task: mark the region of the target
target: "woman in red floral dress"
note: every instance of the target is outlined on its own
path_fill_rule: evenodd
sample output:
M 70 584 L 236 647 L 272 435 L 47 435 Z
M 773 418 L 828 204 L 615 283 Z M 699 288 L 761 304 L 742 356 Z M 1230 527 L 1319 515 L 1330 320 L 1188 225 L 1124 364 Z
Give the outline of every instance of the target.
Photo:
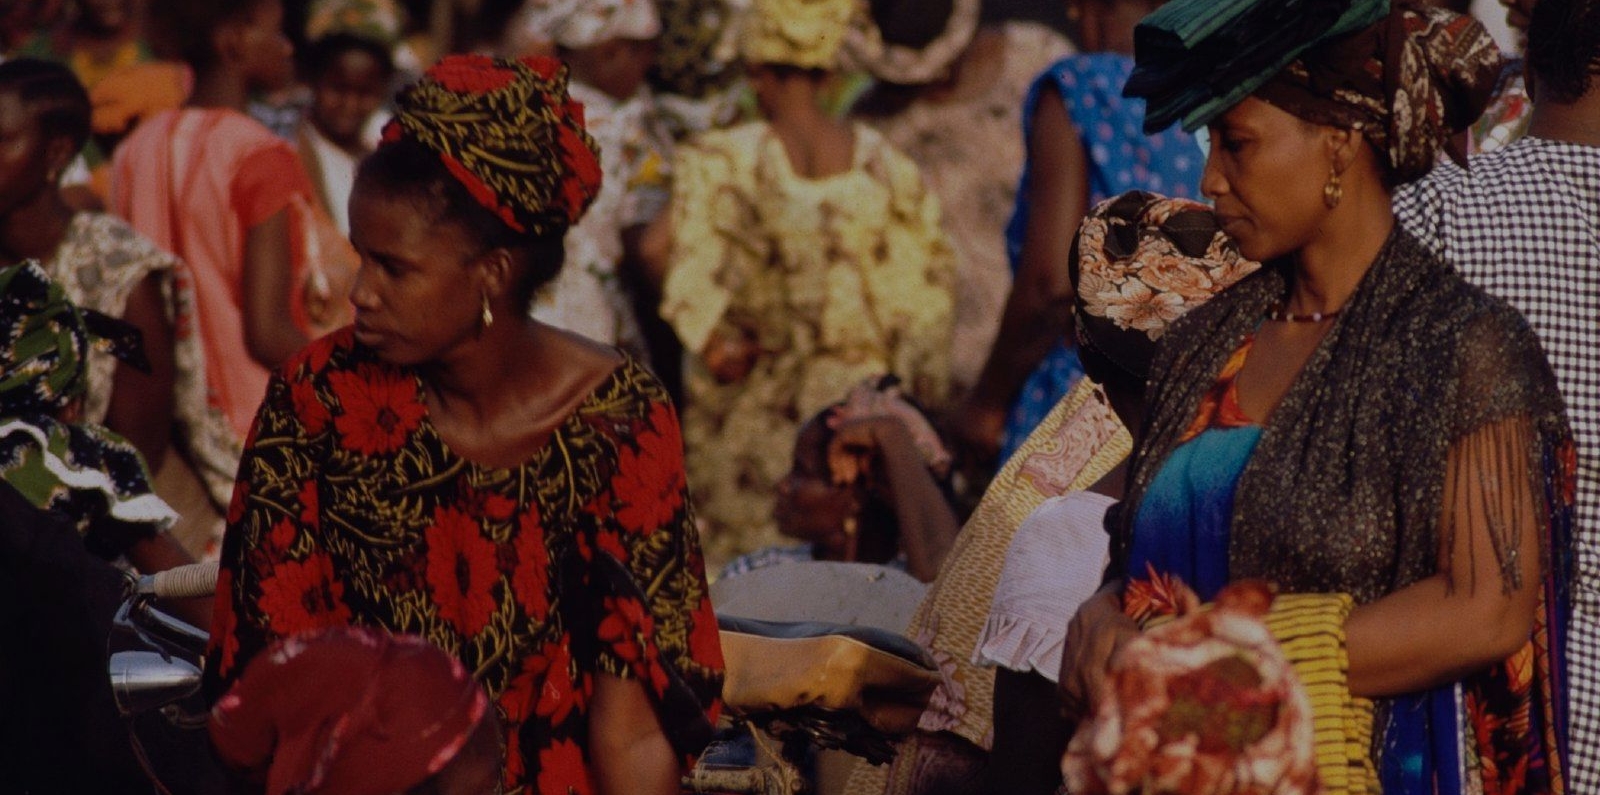
M 597 157 L 558 61 L 451 57 L 402 94 L 383 146 L 362 164 L 351 201 L 352 241 L 363 259 L 353 294 L 357 324 L 308 347 L 275 375 L 254 425 L 229 515 L 207 685 L 214 696 L 276 637 L 348 622 L 421 635 L 458 656 L 495 699 L 506 734 L 508 793 L 676 793 L 682 767 L 707 741 L 719 704 L 722 658 L 684 478 L 678 418 L 663 389 L 645 369 L 614 350 L 529 319 L 530 298 L 560 270 L 563 235 L 600 188 Z

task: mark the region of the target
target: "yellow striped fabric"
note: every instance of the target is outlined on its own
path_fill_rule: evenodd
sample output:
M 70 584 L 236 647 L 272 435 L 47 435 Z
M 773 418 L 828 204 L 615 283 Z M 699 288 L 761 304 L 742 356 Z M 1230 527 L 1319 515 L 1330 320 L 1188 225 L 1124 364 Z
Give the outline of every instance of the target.
M 1354 602 L 1347 594 L 1291 594 L 1277 596 L 1264 620 L 1293 667 L 1311 702 L 1317 768 L 1326 795 L 1376 795 L 1381 791 L 1370 755 L 1373 727 L 1373 706 L 1371 700 L 1352 696 L 1348 684 L 1349 667 L 1343 626 Z

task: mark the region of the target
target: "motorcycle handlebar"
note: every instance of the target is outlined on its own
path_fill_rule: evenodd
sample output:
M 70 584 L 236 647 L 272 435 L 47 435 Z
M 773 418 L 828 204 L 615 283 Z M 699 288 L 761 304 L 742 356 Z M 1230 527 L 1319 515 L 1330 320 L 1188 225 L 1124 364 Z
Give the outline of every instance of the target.
M 138 592 L 164 599 L 180 599 L 210 596 L 215 592 L 219 566 L 215 560 L 177 567 L 140 578 Z

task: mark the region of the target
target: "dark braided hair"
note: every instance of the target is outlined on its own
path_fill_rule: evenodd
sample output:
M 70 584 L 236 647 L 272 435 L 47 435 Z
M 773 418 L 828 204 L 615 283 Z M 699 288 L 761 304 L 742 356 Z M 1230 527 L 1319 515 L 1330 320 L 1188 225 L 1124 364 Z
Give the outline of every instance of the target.
M 61 63 L 29 58 L 21 58 L 0 63 L 0 91 L 13 93 L 34 118 L 47 138 L 65 137 L 70 139 L 74 151 L 82 149 L 90 134 L 91 103 L 86 90 L 71 70 Z
M 1588 91 L 1595 73 L 1600 70 L 1600 0 L 1540 0 L 1534 6 L 1528 31 L 1527 64 L 1536 78 L 1535 88 L 1540 100 L 1549 99 L 1559 102 L 1571 102 L 1580 98 Z

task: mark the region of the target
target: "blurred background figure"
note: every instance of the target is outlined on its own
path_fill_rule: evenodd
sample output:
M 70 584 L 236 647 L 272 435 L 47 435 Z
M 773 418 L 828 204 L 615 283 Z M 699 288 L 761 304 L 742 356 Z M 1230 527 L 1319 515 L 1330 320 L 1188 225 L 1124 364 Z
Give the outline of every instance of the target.
M 124 141 L 114 156 L 112 207 L 138 231 L 184 260 L 193 271 L 209 394 L 242 440 L 265 392 L 269 370 L 305 345 L 314 324 L 337 319 L 348 304 L 320 272 L 320 263 L 308 260 L 306 209 L 314 200 L 314 191 L 291 146 L 243 112 L 252 94 L 283 87 L 292 76 L 291 47 L 283 32 L 281 0 L 258 0 L 222 6 L 202 0 L 157 0 L 152 5 L 153 21 L 166 41 L 174 42 L 198 79 L 187 107 L 148 118 Z
M 799 425 L 860 381 L 887 373 L 900 377 L 910 397 L 938 404 L 947 392 L 954 259 L 940 220 L 938 200 L 925 187 L 915 164 L 865 124 L 841 122 L 825 113 L 819 101 L 838 63 L 839 47 L 854 6 L 849 0 L 759 0 L 748 14 L 740 42 L 762 120 L 699 136 L 679 150 L 670 218 L 671 239 L 661 314 L 674 326 L 687 354 L 684 422 L 689 472 L 712 566 L 778 541 L 771 514 L 775 487 L 787 471 Z
M 89 370 L 86 356 L 91 350 L 105 352 L 136 367 L 142 365 L 137 329 L 77 306 L 31 261 L 0 269 L 0 462 L 0 632 L 6 639 L 0 649 L 0 759 L 8 787 L 22 792 L 136 791 L 145 783 L 114 705 L 107 672 L 107 641 L 125 578 L 112 564 L 122 558 L 142 572 L 160 571 L 192 560 L 167 533 L 176 516 L 151 490 L 147 470 L 133 445 L 97 424 L 80 421 Z M 208 621 L 209 598 L 176 607 L 188 621 Z
M 650 361 L 651 346 L 646 340 L 635 309 L 642 280 L 638 270 L 638 245 L 643 228 L 661 214 L 669 198 L 670 135 L 660 125 L 654 96 L 645 79 L 655 60 L 656 40 L 663 28 L 653 0 L 536 0 L 527 4 L 516 19 L 517 34 L 537 43 L 543 39 L 570 68 L 572 98 L 583 105 L 586 125 L 600 147 L 603 182 L 595 203 L 567 236 L 567 263 L 557 280 L 534 301 L 534 317 L 603 343 L 617 345 L 643 361 Z M 673 358 L 657 371 L 671 371 Z
M 1067 263 L 1070 234 L 1091 206 L 1128 190 L 1141 189 L 1175 197 L 1198 198 L 1203 155 L 1189 133 L 1168 131 L 1146 136 L 1140 127 L 1144 102 L 1122 97 L 1122 87 L 1132 70 L 1133 30 L 1140 19 L 1161 4 L 1158 0 L 1076 0 L 1069 6 L 1083 53 L 1057 62 L 1037 78 L 1025 102 L 1023 115 L 1028 137 L 1027 161 L 1005 237 L 1015 277 L 997 337 L 976 385 L 958 411 L 955 429 L 975 461 L 1005 460 L 1083 374 L 1067 332 L 1072 296 Z
M 34 258 L 76 305 L 124 319 L 140 331 L 150 368 L 142 372 L 102 351 L 89 352 L 83 420 L 104 425 L 124 436 L 139 450 L 156 479 L 157 489 L 184 517 L 172 532 L 196 556 L 213 552 L 238 462 L 240 438 L 208 399 L 203 353 L 197 333 L 192 279 L 186 266 L 110 214 L 73 210 L 57 189 L 63 170 L 89 137 L 90 97 L 63 64 L 23 58 L 0 64 L 0 138 L 14 143 L 0 165 L 0 266 Z
M 736 46 L 731 43 L 737 33 L 743 10 L 749 6 L 748 0 L 655 0 L 663 24 L 656 63 L 649 76 L 650 83 L 655 90 L 663 124 L 676 141 L 732 123 L 741 112 L 740 103 L 746 88 Z
M 818 560 L 886 564 L 904 569 L 922 583 L 932 580 L 961 527 L 949 488 L 953 460 L 925 412 L 900 393 L 896 379 L 881 377 L 854 387 L 845 400 L 830 406 L 801 425 L 789 473 L 778 483 L 774 513 L 780 534 L 805 543 L 770 547 L 737 558 L 721 571 L 722 578 L 777 564 Z
M 390 50 L 382 41 L 359 34 L 340 31 L 323 35 L 311 43 L 300 58 L 303 76 L 310 90 L 310 102 L 299 125 L 295 143 L 300 160 L 312 182 L 318 204 L 342 235 L 349 235 L 348 203 L 358 162 L 373 149 L 374 138 L 367 133 L 389 98 L 395 69 Z
M 37 29 L 33 37 L 19 47 L 15 54 L 65 62 L 86 88 L 92 90 L 108 75 L 123 68 L 154 60 L 155 54 L 145 37 L 138 4 L 133 0 L 78 0 L 69 6 L 72 12 L 68 20 L 60 26 Z
M 1063 35 L 1039 23 L 1015 21 L 982 24 L 980 0 L 874 0 L 846 37 L 846 61 L 866 71 L 874 82 L 850 109 L 850 115 L 882 132 L 887 141 L 918 163 L 930 188 L 940 198 L 945 229 L 956 253 L 956 301 L 950 366 L 952 398 L 958 398 L 973 386 L 996 332 L 1011 277 L 1005 254 L 1004 233 L 1023 166 L 1023 100 L 1032 81 L 1042 70 L 1072 50 Z
M 460 662 L 416 635 L 392 635 L 381 629 L 338 627 L 285 638 L 255 660 L 212 710 L 209 730 L 218 756 L 235 771 L 232 793 L 354 795 L 492 795 L 498 792 L 502 758 L 502 733 L 488 697 Z

